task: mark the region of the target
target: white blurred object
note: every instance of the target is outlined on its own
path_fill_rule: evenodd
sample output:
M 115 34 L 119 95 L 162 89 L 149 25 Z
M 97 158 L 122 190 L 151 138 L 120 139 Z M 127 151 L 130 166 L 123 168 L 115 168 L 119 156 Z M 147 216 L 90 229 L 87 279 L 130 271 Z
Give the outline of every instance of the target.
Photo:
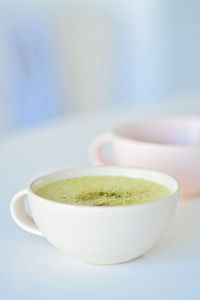
M 88 10 L 71 12 L 70 15 L 66 14 L 59 18 L 57 27 L 56 40 L 58 42 L 58 46 L 57 50 L 61 59 L 61 68 L 64 97 L 64 106 L 71 111 L 79 111 L 96 108 L 104 105 L 109 102 L 110 98 L 112 61 L 112 50 L 111 23 L 103 14 L 90 10 Z M 70 101 L 65 101 L 66 97 Z

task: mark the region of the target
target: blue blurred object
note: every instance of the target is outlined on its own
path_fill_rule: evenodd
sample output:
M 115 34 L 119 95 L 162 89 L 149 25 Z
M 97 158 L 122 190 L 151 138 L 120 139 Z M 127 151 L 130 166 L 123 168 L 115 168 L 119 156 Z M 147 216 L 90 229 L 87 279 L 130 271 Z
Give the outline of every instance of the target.
M 9 111 L 9 117 L 11 120 L 12 126 L 22 126 L 52 117 L 56 116 L 62 112 L 58 100 L 59 96 L 58 79 L 55 58 L 53 54 L 52 47 L 53 42 L 51 39 L 50 32 L 46 23 L 37 17 L 32 16 L 31 18 L 21 18 L 14 21 L 12 25 L 8 24 L 7 31 L 6 45 L 7 51 L 8 66 L 6 73 L 6 86 L 7 104 Z
M 115 25 L 116 32 L 115 36 L 116 48 L 115 54 L 116 60 L 117 72 L 116 97 L 119 103 L 139 105 L 143 106 L 154 105 L 158 102 L 165 101 L 164 97 L 168 96 L 172 93 L 171 86 L 171 35 L 171 29 L 169 21 L 170 7 L 166 2 L 157 0 L 149 0 L 140 2 L 130 1 L 125 5 L 121 2 L 120 11 L 118 7 L 118 18 Z

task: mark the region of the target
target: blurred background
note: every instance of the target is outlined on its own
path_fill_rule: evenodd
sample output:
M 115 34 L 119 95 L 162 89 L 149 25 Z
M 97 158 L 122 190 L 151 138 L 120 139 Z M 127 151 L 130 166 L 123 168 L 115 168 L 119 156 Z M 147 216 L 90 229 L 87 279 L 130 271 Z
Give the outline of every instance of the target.
M 200 112 L 200 42 L 199 38 L 200 28 L 200 4 L 198 0 L 183 1 L 175 0 L 73 0 L 40 0 L 30 1 L 20 0 L 12 1 L 0 1 L 0 134 L 20 128 L 36 125 L 61 116 L 68 116 L 73 113 L 120 107 L 127 108 L 137 108 L 145 110 L 156 107 L 166 107 L 176 101 L 180 110 L 183 105 L 194 107 L 194 112 Z

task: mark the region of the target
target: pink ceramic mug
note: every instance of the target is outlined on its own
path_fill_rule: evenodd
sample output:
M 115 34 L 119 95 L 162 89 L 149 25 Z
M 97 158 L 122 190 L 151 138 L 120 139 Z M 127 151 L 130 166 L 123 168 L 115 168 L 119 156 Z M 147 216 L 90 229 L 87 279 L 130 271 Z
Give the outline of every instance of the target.
M 94 165 L 101 165 L 112 164 L 104 156 L 102 152 L 102 147 L 107 143 L 111 143 L 112 149 L 114 156 L 115 162 L 120 165 L 150 168 L 160 171 L 166 172 L 176 177 L 180 184 L 181 188 L 181 196 L 186 197 L 198 194 L 200 193 L 200 118 L 196 117 L 169 117 L 171 118 L 166 118 L 144 121 L 139 121 L 104 134 L 96 138 L 92 143 L 90 147 L 90 157 Z

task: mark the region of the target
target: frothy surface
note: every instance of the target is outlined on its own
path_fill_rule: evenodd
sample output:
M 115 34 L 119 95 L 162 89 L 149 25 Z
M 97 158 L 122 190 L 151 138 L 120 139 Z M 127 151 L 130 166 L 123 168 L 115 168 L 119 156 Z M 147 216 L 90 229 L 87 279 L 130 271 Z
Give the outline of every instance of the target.
M 117 176 L 84 176 L 86 177 L 70 178 L 53 182 L 42 187 L 37 190 L 36 194 L 47 199 L 70 204 L 77 204 L 93 206 L 111 206 L 135 204 L 150 202 L 161 199 L 170 195 L 171 191 L 166 187 L 158 183 L 140 178 L 136 178 Z

